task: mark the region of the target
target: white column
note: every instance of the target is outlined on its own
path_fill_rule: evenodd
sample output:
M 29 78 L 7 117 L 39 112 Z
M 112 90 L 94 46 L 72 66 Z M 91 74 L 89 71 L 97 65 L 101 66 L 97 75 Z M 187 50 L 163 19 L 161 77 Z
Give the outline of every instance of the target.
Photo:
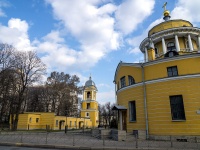
M 193 48 L 191 37 L 189 33 L 188 35 L 188 40 L 190 51 L 191 51 L 195 50 Z
M 148 62 L 148 52 L 146 46 L 145 49 L 145 62 Z
M 120 130 L 122 130 L 122 111 L 120 109 L 119 114 L 120 127 Z
M 166 46 L 164 37 L 162 37 L 162 42 L 163 54 L 165 54 L 167 50 L 166 51 Z
M 178 37 L 179 36 L 175 35 L 175 39 L 176 51 L 179 52 L 180 50 L 179 42 Z
M 198 51 L 200 51 L 200 36 L 199 34 L 197 38 L 198 44 Z

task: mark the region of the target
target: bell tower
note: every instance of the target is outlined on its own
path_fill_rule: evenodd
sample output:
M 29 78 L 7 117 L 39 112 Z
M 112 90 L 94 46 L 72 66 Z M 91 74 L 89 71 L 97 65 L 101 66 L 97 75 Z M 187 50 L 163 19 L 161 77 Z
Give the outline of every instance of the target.
M 92 80 L 90 75 L 88 82 L 87 80 L 83 89 L 83 99 L 81 105 L 81 117 L 90 119 L 92 122 L 92 127 L 97 127 L 98 125 L 99 115 L 98 106 L 98 102 L 96 101 L 96 97 L 97 89 L 94 82 Z

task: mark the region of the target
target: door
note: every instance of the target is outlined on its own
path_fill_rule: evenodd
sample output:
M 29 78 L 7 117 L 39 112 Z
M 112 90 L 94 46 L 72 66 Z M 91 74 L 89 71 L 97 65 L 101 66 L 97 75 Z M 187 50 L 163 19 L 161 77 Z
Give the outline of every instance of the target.
M 127 111 L 122 111 L 122 130 L 127 130 L 127 120 L 126 122 L 127 115 Z

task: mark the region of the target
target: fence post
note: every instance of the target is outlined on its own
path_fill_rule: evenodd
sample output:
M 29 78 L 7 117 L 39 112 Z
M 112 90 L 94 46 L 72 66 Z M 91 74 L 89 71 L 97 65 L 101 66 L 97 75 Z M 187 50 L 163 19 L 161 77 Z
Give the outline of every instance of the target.
M 75 146 L 75 142 L 74 135 L 73 133 L 73 146 Z
M 103 137 L 103 146 L 105 146 L 105 139 L 104 135 L 102 135 Z
M 23 143 L 23 131 L 21 134 L 21 143 Z
M 197 137 L 195 137 L 195 143 L 197 143 Z
M 65 135 L 67 132 L 67 127 L 65 125 Z
M 46 134 L 46 145 L 48 141 L 48 139 L 47 141 L 48 133 L 47 131 Z
M 170 134 L 170 137 L 171 147 L 173 147 L 172 136 Z
M 138 148 L 138 136 L 139 135 L 135 134 L 136 144 L 136 148 Z

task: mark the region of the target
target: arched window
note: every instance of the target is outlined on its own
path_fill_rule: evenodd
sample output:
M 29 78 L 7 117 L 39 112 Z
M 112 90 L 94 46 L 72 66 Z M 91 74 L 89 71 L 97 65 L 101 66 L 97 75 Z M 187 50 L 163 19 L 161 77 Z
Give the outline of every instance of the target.
M 87 98 L 91 98 L 91 93 L 89 92 L 87 92 Z
M 125 76 L 120 79 L 121 87 L 122 88 L 126 86 Z
M 129 75 L 128 77 L 129 85 L 131 85 L 135 84 L 135 81 L 133 77 Z
M 175 43 L 173 42 L 169 42 L 167 45 L 167 51 L 169 51 L 176 50 Z

